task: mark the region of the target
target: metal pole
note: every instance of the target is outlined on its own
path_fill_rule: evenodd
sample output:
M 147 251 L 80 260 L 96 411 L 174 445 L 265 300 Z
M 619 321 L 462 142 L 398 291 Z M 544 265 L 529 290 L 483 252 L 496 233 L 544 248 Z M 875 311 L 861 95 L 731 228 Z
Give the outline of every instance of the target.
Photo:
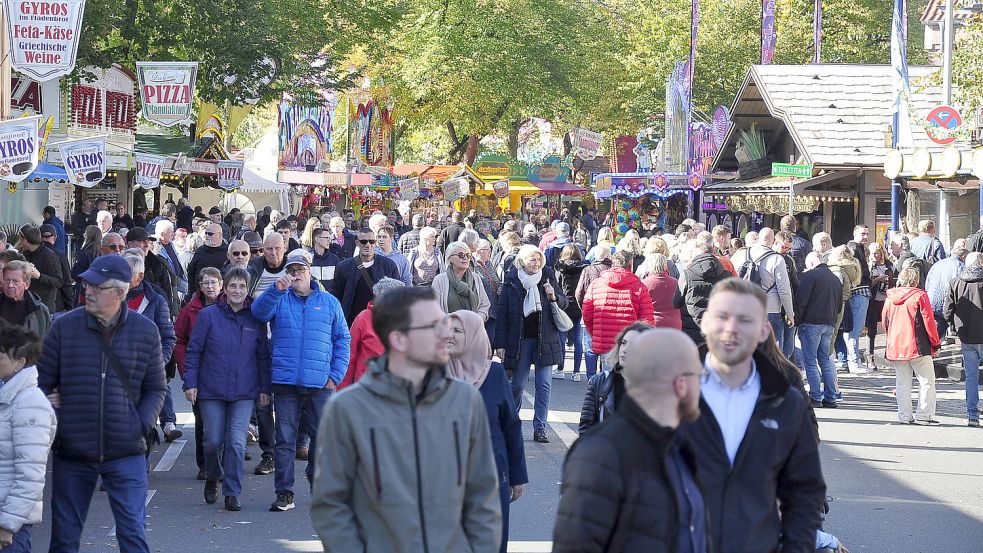
M 789 215 L 794 217 L 794 188 L 795 178 L 790 176 L 789 189 Z
M 814 52 L 812 64 L 821 64 L 822 32 L 822 20 L 823 16 L 822 5 L 822 0 L 815 0 L 814 7 Z
M 899 207 L 901 190 L 901 183 L 896 179 L 892 179 L 891 186 L 891 225 L 890 230 L 897 232 L 900 228 L 900 211 Z M 898 126 L 899 124 L 899 112 L 894 112 L 892 119 L 892 148 L 897 148 L 899 132 Z
M 952 54 L 954 43 L 954 10 L 955 12 L 954 0 L 946 0 L 943 46 L 943 95 L 944 93 L 943 105 L 951 105 Z

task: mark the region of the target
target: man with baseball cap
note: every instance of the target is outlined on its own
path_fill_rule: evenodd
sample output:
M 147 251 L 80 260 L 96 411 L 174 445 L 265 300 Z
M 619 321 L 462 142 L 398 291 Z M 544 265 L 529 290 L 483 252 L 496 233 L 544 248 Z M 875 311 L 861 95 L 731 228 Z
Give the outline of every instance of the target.
M 278 278 L 251 305 L 252 312 L 259 319 L 270 323 L 272 355 L 272 386 L 274 410 L 276 414 L 274 451 L 276 500 L 269 509 L 274 512 L 294 509 L 294 472 L 297 434 L 302 423 L 311 437 L 309 458 L 306 472 L 309 482 L 313 482 L 315 462 L 317 425 L 323 407 L 346 372 L 350 353 L 350 335 L 340 303 L 333 295 L 323 290 L 311 275 L 311 253 L 301 249 L 290 252 L 285 263 L 285 275 Z
M 52 492 L 58 500 L 52 502 L 50 552 L 78 552 L 89 504 L 100 476 L 112 504 L 119 550 L 131 552 L 149 552 L 145 528 L 147 487 L 146 435 L 155 424 L 163 402 L 166 388 L 160 336 L 153 321 L 130 311 L 125 303 L 132 275 L 129 263 L 119 255 L 97 257 L 80 277 L 84 283 L 86 306 L 72 310 L 54 321 L 44 341 L 42 355 L 37 364 L 40 387 L 59 411 L 59 421 L 53 454 Z
M 151 250 L 151 242 L 156 242 L 157 238 L 150 235 L 144 228 L 137 227 L 129 230 L 126 235 L 127 248 L 139 248 L 145 253 L 145 269 L 144 282 L 150 283 L 165 297 L 170 312 L 178 313 L 180 305 L 178 294 L 177 279 L 168 263 Z M 163 223 L 158 223 L 158 229 Z

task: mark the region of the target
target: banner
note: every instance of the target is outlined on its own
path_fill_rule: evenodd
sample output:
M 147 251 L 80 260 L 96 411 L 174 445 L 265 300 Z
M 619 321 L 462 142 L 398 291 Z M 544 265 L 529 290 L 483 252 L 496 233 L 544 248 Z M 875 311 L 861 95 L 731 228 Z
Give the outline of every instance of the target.
M 242 182 L 242 177 L 244 165 L 243 161 L 220 160 L 218 163 L 217 172 L 218 186 L 225 190 L 230 191 L 240 188 Z
M 73 185 L 90 188 L 102 181 L 106 173 L 106 136 L 85 138 L 66 141 L 58 144 L 68 179 Z
M 502 179 L 504 180 L 499 180 L 492 183 L 494 193 L 496 197 L 500 199 L 507 198 L 509 195 L 509 179 Z
M 164 156 L 142 153 L 135 153 L 136 179 L 136 186 L 148 189 L 156 188 L 159 185 L 163 167 L 165 160 Z
M 573 144 L 575 151 L 575 156 L 587 161 L 595 159 L 598 153 L 603 137 L 600 133 L 594 132 L 587 129 L 577 128 L 573 134 Z
M 411 201 L 419 197 L 420 193 L 419 185 L 420 181 L 419 177 L 400 180 L 395 182 L 395 186 L 399 187 L 399 196 L 400 200 Z
M 470 187 L 468 179 L 463 177 L 458 177 L 449 180 L 443 183 L 442 187 L 444 195 L 444 199 L 450 202 L 466 197 L 470 191 Z
M 774 57 L 777 40 L 777 35 L 775 23 L 776 0 L 762 0 L 761 40 L 761 52 L 760 61 L 762 65 L 771 64 Z
M 150 122 L 167 127 L 192 121 L 194 91 L 198 62 L 136 62 L 136 70 L 140 92 L 143 118 Z
M 891 61 L 893 72 L 894 103 L 892 110 L 895 116 L 893 143 L 895 148 L 913 148 L 913 139 L 911 131 L 911 122 L 908 113 L 908 103 L 910 99 L 910 84 L 907 59 L 907 10 L 906 0 L 895 0 L 892 22 L 891 47 Z
M 38 136 L 39 132 L 38 126 L 42 116 L 33 116 L 0 122 L 0 179 L 16 184 L 24 180 L 34 171 L 38 164 L 40 145 Z
M 11 62 L 14 70 L 34 78 L 40 82 L 48 81 L 71 73 L 75 66 L 85 4 L 85 0 L 34 0 L 30 1 L 14 0 L 4 0 L 4 11 L 7 17 L 7 30 Z
M 326 98 L 318 99 L 317 103 L 293 102 L 285 96 L 278 105 L 278 170 L 314 171 L 320 162 L 330 160 L 330 145 L 332 126 L 331 106 Z

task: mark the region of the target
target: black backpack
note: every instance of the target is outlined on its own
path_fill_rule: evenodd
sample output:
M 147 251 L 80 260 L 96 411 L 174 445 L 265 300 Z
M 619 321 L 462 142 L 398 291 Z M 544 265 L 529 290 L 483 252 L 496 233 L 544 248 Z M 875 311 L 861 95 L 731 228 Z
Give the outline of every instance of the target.
M 752 258 L 750 249 L 749 248 L 747 258 L 741 266 L 737 269 L 738 277 L 753 283 L 761 287 L 767 294 L 777 283 L 773 283 L 770 287 L 766 288 L 761 284 L 761 265 L 770 255 L 778 255 L 772 250 L 768 250 L 756 259 Z

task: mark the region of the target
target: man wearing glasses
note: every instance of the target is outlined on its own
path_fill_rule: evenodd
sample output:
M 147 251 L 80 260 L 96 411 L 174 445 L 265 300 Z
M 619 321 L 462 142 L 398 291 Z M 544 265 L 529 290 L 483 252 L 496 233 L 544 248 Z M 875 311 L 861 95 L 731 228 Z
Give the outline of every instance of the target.
M 276 440 L 274 452 L 276 499 L 269 509 L 274 513 L 294 509 L 294 470 L 298 430 L 309 432 L 311 439 L 306 475 L 312 484 L 317 449 L 316 434 L 322 408 L 346 373 L 350 354 L 350 335 L 338 301 L 333 295 L 322 290 L 310 274 L 311 254 L 301 249 L 290 253 L 285 264 L 286 275 L 277 279 L 251 305 L 252 312 L 259 320 L 270 323 L 272 355 L 272 388 L 274 409 L 276 414 L 275 429 Z
M 196 249 L 192 258 L 188 265 L 189 293 L 192 294 L 197 291 L 200 270 L 205 267 L 214 267 L 221 270 L 227 260 L 227 253 L 228 247 L 223 238 L 223 227 L 217 223 L 212 222 L 205 229 L 205 243 Z
M 333 239 L 331 230 L 325 227 L 321 227 L 313 230 L 313 255 L 311 271 L 313 276 L 321 285 L 325 290 L 333 292 L 336 267 L 340 261 L 337 255 L 336 255 L 329 250 Z
M 337 266 L 334 285 L 334 294 L 340 299 L 345 318 L 349 325 L 359 313 L 367 307 L 368 302 L 374 299 L 372 289 L 375 283 L 385 277 L 400 280 L 399 270 L 392 260 L 376 254 L 376 235 L 370 230 L 364 227 L 357 235 L 359 250 L 358 256 L 341 261 Z
M 250 249 L 248 243 L 243 240 L 234 240 L 228 247 L 227 255 L 228 261 L 222 269 L 224 271 L 230 268 L 235 267 L 246 269 L 250 259 Z
M 326 552 L 375 551 L 449 551 L 498 552 L 502 535 L 502 519 L 498 484 L 486 409 L 476 386 L 450 378 L 447 368 L 449 332 L 444 313 L 432 289 L 423 287 L 401 287 L 388 291 L 373 303 L 372 324 L 387 353 L 368 362 L 368 375 L 328 403 L 317 439 L 331 446 L 322 448 L 312 499 L 311 519 Z

